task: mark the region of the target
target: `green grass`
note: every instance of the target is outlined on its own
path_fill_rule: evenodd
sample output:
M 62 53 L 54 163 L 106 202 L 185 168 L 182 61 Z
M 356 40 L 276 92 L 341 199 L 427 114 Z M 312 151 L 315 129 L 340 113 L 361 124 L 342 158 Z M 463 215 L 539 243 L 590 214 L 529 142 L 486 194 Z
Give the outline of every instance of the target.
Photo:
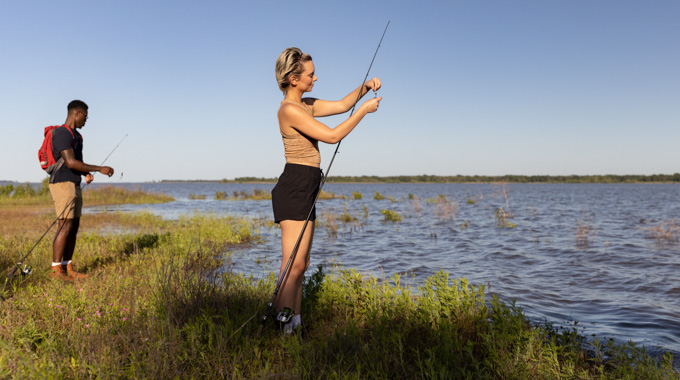
M 42 242 L 28 261 L 35 269 L 31 276 L 17 278 L 7 287 L 6 300 L 0 304 L 0 378 L 334 378 L 361 379 L 384 378 L 555 379 L 678 379 L 669 354 L 657 361 L 636 345 L 594 342 L 589 353 L 581 348 L 584 341 L 575 330 L 529 323 L 521 308 L 486 296 L 484 287 L 439 271 L 417 286 L 412 278 L 397 275 L 383 280 L 351 270 L 321 267 L 311 271 L 303 286 L 303 329 L 292 336 L 283 336 L 268 322 L 260 332 L 258 323 L 273 290 L 274 274 L 255 279 L 223 270 L 230 260 L 228 253 L 244 244 L 257 243 L 256 225 L 252 221 L 213 215 L 192 215 L 170 222 L 148 213 L 134 214 L 112 213 L 105 218 L 123 232 L 116 234 L 97 231 L 104 226 L 93 225 L 80 235 L 75 259 L 79 268 L 91 277 L 72 284 L 47 279 L 51 242 Z M 4 267 L 35 240 L 35 232 L 0 237 L 0 258 Z
M 134 204 L 161 203 L 173 201 L 173 197 L 160 193 L 147 192 L 140 188 L 130 189 L 121 186 L 107 185 L 105 186 L 91 187 L 87 186 L 83 187 L 83 201 L 86 206 L 122 204 Z M 36 189 L 28 183 L 24 184 L 0 186 L 0 206 L 35 205 L 52 205 L 53 201 L 50 195 L 48 183 L 49 178 L 45 178 L 40 186 Z

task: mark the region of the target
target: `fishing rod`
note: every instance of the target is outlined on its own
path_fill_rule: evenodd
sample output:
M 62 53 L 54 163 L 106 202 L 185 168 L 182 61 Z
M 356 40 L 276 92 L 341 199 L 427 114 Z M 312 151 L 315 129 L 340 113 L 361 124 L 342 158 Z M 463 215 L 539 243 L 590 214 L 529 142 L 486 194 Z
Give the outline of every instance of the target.
M 4 299 L 3 294 L 6 286 L 10 279 L 13 278 L 17 270 L 20 270 L 21 275 L 24 276 L 30 275 L 32 271 L 32 267 L 25 265 L 22 269 L 21 266 L 27 258 L 56 223 L 75 201 L 77 197 L 74 197 L 65 207 L 59 215 L 55 218 L 47 229 L 36 242 L 32 247 L 14 266 L 7 276 L 3 285 L 2 290 L 0 290 L 0 298 Z M 108 159 L 117 149 L 123 141 L 128 135 L 127 133 L 106 157 L 99 166 L 103 166 Z M 87 181 L 81 190 L 86 188 L 89 184 Z M 91 174 L 94 178 L 95 173 Z
M 278 280 L 272 297 L 267 305 L 267 308 L 260 321 L 260 331 L 261 331 L 273 307 L 275 301 L 281 288 L 284 286 L 287 280 L 289 272 L 288 271 L 296 255 L 305 231 L 320 195 L 340 146 L 341 140 L 336 144 L 336 148 L 325 174 L 322 174 L 318 192 L 317 193 L 312 206 L 310 210 L 291 254 L 285 267 Z M 372 59 L 362 84 L 363 85 L 367 79 L 390 22 L 388 21 Z M 350 117 L 352 116 L 356 106 L 362 95 L 360 90 L 358 93 L 357 98 L 350 112 Z

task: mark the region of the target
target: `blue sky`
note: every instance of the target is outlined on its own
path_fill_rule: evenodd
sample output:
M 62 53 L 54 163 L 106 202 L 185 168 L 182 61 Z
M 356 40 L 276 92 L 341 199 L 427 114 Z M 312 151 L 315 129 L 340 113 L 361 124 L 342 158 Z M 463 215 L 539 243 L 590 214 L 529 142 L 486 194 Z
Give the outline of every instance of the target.
M 125 134 L 129 135 L 107 162 L 119 173 L 113 179 L 98 178 L 102 182 L 118 180 L 122 171 L 124 182 L 169 179 L 231 179 L 244 176 L 278 177 L 285 161 L 275 113 L 282 97 L 274 78 L 274 60 L 283 49 L 295 45 L 313 56 L 319 79 L 311 96 L 337 100 L 361 83 L 387 21 L 391 23 L 370 74 L 383 80 L 381 107 L 343 141 L 330 175 L 492 175 L 647 174 L 680 172 L 680 1 L 345 1 L 341 2 L 111 1 L 0 1 L 0 7 L 0 84 L 4 134 L 0 180 L 40 181 L 44 176 L 36 157 L 44 126 L 64 123 L 68 101 L 79 98 L 90 105 L 90 119 L 83 130 L 86 162 L 99 165 Z M 326 169 L 335 145 L 322 146 L 322 167 Z M 331 126 L 339 124 L 347 115 L 320 119 Z

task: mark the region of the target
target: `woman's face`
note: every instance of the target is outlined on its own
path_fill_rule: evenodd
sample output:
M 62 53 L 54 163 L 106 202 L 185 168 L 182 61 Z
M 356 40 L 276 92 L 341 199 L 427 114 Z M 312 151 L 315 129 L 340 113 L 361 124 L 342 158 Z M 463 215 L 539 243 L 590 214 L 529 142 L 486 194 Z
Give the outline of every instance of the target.
M 315 81 L 318 79 L 315 74 L 315 69 L 314 65 L 312 61 L 308 61 L 303 63 L 304 71 L 299 77 L 296 76 L 294 82 L 295 86 L 303 92 L 310 92 L 312 89 Z

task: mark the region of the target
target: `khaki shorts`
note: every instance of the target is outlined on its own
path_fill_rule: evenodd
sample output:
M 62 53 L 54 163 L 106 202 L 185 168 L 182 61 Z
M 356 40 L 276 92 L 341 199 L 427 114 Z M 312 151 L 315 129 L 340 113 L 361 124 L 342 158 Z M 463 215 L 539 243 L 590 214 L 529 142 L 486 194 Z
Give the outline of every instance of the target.
M 58 219 L 67 219 L 80 218 L 82 213 L 82 205 L 83 205 L 81 188 L 73 183 L 71 182 L 61 182 L 59 183 L 49 184 L 50 192 L 54 201 L 56 214 Z

